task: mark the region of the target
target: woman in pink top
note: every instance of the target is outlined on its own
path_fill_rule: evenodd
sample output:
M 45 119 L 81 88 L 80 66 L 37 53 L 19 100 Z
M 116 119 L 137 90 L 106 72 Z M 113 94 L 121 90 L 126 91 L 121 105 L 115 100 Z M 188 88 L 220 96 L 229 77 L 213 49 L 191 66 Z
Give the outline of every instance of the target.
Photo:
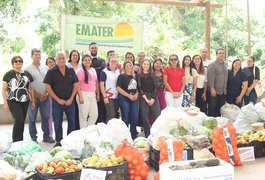
M 183 69 L 181 68 L 180 67 L 179 59 L 177 55 L 176 54 L 172 54 L 169 58 L 168 65 L 164 70 L 164 83 L 166 91 L 165 94 L 165 98 L 167 106 L 177 107 L 181 107 L 183 96 L 183 92 L 185 85 L 185 74 Z
M 91 67 L 92 61 L 92 59 L 90 55 L 85 55 L 82 59 L 82 68 L 79 68 L 76 73 L 79 80 L 79 84 L 77 100 L 79 111 L 79 118 L 80 128 L 84 128 L 88 126 L 89 125 L 94 125 L 96 121 L 98 116 L 98 112 L 97 101 L 99 101 L 100 96 L 99 95 L 99 89 L 97 77 L 97 74 L 94 68 Z

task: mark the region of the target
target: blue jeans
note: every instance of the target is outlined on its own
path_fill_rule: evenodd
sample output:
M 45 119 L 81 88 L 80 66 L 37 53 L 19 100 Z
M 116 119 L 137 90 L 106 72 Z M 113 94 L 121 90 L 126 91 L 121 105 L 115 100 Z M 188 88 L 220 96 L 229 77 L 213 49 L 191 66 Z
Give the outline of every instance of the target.
M 49 125 L 50 111 L 50 107 L 49 98 L 46 98 L 45 102 L 44 100 L 43 102 L 38 99 L 35 100 L 35 108 L 36 109 L 32 110 L 31 106 L 32 108 L 31 101 L 28 108 L 28 114 L 29 132 L 32 140 L 37 140 L 37 136 L 36 121 L 38 110 L 40 111 L 41 119 L 41 126 L 43 133 L 43 139 L 45 139 L 49 138 L 50 131 L 49 130 Z
M 138 122 L 139 108 L 139 104 L 138 100 L 134 101 L 132 101 L 127 97 L 124 96 L 120 94 L 118 94 L 118 103 L 120 107 L 122 115 L 122 119 L 127 126 L 129 126 L 130 123 L 130 130 L 132 138 L 135 139 L 137 136 L 137 132 L 136 127 Z
M 249 95 L 249 96 L 244 95 L 244 105 L 246 105 L 250 103 L 251 102 L 253 102 L 253 104 L 256 104 L 257 100 L 257 95 L 255 91 L 256 90 L 252 90 Z
M 226 95 L 223 94 L 223 95 L 216 94 L 215 98 L 214 96 L 213 98 L 210 94 L 208 101 L 208 116 L 219 117 L 221 116 L 220 110 L 221 108 L 225 103 L 226 99 Z
M 66 114 L 67 119 L 68 123 L 67 135 L 71 133 L 71 132 L 75 130 L 75 101 L 72 101 L 71 105 L 69 106 L 64 105 L 60 105 L 58 102 L 53 99 L 52 106 L 53 104 L 53 116 L 54 124 L 55 138 L 56 142 L 60 142 L 63 138 L 63 130 L 62 126 L 63 120 L 63 112 L 67 113 Z

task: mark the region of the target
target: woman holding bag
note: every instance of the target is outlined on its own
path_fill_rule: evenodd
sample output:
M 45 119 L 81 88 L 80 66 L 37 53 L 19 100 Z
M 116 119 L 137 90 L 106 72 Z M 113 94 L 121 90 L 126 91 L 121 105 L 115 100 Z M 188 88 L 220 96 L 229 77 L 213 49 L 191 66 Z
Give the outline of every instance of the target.
M 244 96 L 244 104 L 246 105 L 250 103 L 251 101 L 254 105 L 257 101 L 257 95 L 255 89 L 255 87 L 260 79 L 260 71 L 258 67 L 254 65 L 255 59 L 255 57 L 253 56 L 249 56 L 247 62 L 247 67 L 244 68 L 243 71 L 246 75 L 248 79 L 248 87 Z

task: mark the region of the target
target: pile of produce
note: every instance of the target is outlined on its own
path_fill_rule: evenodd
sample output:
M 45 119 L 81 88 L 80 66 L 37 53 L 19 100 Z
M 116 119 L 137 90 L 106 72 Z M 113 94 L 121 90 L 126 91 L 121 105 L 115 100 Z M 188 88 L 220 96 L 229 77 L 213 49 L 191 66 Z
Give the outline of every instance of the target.
M 37 167 L 38 170 L 43 173 L 56 174 L 60 174 L 69 172 L 73 172 L 80 171 L 82 168 L 82 164 L 78 163 L 76 160 L 66 159 L 65 160 L 53 161 L 52 161 L 45 163 L 38 164 Z M 61 152 L 63 152 L 62 150 Z
M 17 169 L 24 171 L 29 164 L 32 160 L 31 158 L 33 153 L 36 152 L 41 152 L 42 150 L 40 146 L 36 143 L 32 141 L 21 141 L 13 143 L 9 149 L 4 155 L 4 160 L 10 164 L 12 166 Z
M 181 140 L 173 138 L 169 138 L 164 136 L 160 136 L 162 137 L 159 137 L 157 146 L 158 146 L 160 153 L 160 159 L 159 164 L 161 164 L 169 161 L 171 157 L 175 161 L 179 161 L 183 160 L 183 144 Z M 172 148 L 171 148 L 168 146 L 171 141 L 172 145 Z M 168 156 L 169 153 L 172 156 L 170 157 Z
M 118 145 L 118 146 L 114 151 L 116 156 L 120 156 L 124 158 L 127 162 L 128 160 L 128 165 L 129 179 L 132 180 L 142 180 L 146 179 L 148 175 L 148 171 L 149 167 L 148 166 L 145 162 L 142 156 L 140 151 L 126 141 L 123 141 L 122 143 Z
M 178 170 L 184 170 L 200 168 L 211 167 L 215 166 L 219 166 L 220 164 L 220 163 L 219 159 L 215 158 L 210 159 L 197 161 L 191 161 L 189 164 L 185 165 L 173 165 L 168 168 L 172 169 L 173 171 Z
M 258 131 L 256 132 L 252 130 L 246 130 L 248 131 L 244 131 L 242 135 L 237 136 L 237 144 L 246 144 L 252 141 L 265 141 L 265 130 Z
M 109 157 L 102 158 L 97 154 L 95 154 L 88 158 L 83 159 L 82 162 L 83 166 L 88 167 L 94 167 L 99 168 L 109 166 L 113 166 L 121 164 L 124 162 L 124 158 L 122 157 L 118 157 L 115 155 L 114 154 Z

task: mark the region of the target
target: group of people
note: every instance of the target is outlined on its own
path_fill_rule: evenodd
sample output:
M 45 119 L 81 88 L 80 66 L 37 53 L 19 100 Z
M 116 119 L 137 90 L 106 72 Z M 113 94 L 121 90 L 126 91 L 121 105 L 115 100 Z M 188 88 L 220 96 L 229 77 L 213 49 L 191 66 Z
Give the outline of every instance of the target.
M 59 146 L 63 136 L 62 124 L 63 120 L 63 112 L 65 112 L 68 123 L 67 135 L 75 130 L 101 122 L 107 123 L 112 118 L 121 118 L 129 128 L 133 139 L 137 138 L 136 126 L 142 126 L 146 137 L 150 135 L 150 128 L 152 124 L 166 106 L 185 107 L 198 106 L 201 111 L 206 113 L 210 116 L 220 116 L 220 108 L 227 102 L 241 107 L 244 98 L 244 104 L 251 102 L 256 103 L 257 97 L 254 87 L 260 78 L 259 68 L 254 65 L 255 60 L 254 56 L 249 56 L 247 62 L 248 66 L 242 69 L 240 59 L 235 59 L 229 71 L 224 58 L 224 48 L 216 49 L 216 60 L 208 60 L 208 48 L 202 48 L 200 52 L 192 57 L 188 55 L 184 56 L 181 62 L 177 54 L 170 55 L 166 65 L 161 58 L 156 58 L 153 62 L 145 56 L 145 52 L 139 52 L 137 62 L 133 53 L 127 51 L 123 65 L 119 64 L 115 51 L 111 50 L 107 52 L 107 62 L 98 56 L 98 46 L 94 42 L 89 45 L 90 54 L 86 54 L 81 58 L 78 50 L 72 50 L 66 63 L 66 54 L 62 51 L 57 52 L 55 59 L 51 57 L 47 58 L 45 66 L 40 63 L 41 53 L 39 49 L 31 50 L 32 64 L 22 70 L 23 60 L 20 56 L 14 56 L 11 60 L 13 68 L 3 76 L 3 91 L 4 107 L 6 111 L 10 111 L 15 121 L 13 129 L 13 141 L 23 140 L 24 122 L 28 113 L 29 131 L 32 140 L 37 142 L 36 117 L 39 110 L 41 117 L 41 127 L 43 131 L 43 142 L 52 143 L 56 142 L 55 146 Z M 52 137 L 53 128 L 54 122 L 55 141 Z

